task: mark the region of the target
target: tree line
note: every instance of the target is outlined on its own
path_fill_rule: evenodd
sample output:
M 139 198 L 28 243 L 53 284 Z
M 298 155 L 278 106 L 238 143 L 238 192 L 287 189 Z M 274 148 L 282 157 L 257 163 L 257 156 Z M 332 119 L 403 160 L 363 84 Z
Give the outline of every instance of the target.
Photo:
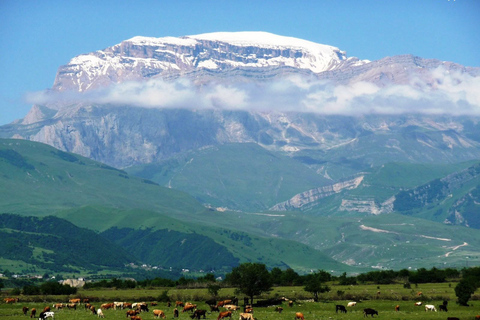
M 421 268 L 415 271 L 404 269 L 398 271 L 388 270 L 373 271 L 353 276 L 349 276 L 345 273 L 339 276 L 335 276 L 325 270 L 319 270 L 304 275 L 300 275 L 292 269 L 285 269 L 275 268 L 268 270 L 265 264 L 257 263 L 244 263 L 234 268 L 226 275 L 224 280 L 217 281 L 214 275 L 210 273 L 204 276 L 195 278 L 182 277 L 176 280 L 162 278 L 146 279 L 141 281 L 125 280 L 115 278 L 108 280 L 104 279 L 96 282 L 87 283 L 84 288 L 110 288 L 125 289 L 155 287 L 185 287 L 194 286 L 207 288 L 212 296 L 216 296 L 220 288 L 226 286 L 235 287 L 240 292 L 246 295 L 253 302 L 253 298 L 265 292 L 269 292 L 275 286 L 303 286 L 306 292 L 312 293 L 314 300 L 318 301 L 320 293 L 327 292 L 331 289 L 327 284 L 335 282 L 341 285 L 376 284 L 384 284 L 403 283 L 404 287 L 410 288 L 411 284 L 430 283 L 440 283 L 453 280 L 458 281 L 455 291 L 459 304 L 467 305 L 471 296 L 480 285 L 480 267 L 466 268 L 459 270 L 451 268 L 439 269 L 434 267 L 430 269 Z M 25 295 L 48 294 L 76 294 L 76 288 L 71 288 L 72 292 L 67 292 L 70 287 L 61 285 L 55 282 L 48 282 L 39 286 L 31 285 L 25 285 L 21 291 Z

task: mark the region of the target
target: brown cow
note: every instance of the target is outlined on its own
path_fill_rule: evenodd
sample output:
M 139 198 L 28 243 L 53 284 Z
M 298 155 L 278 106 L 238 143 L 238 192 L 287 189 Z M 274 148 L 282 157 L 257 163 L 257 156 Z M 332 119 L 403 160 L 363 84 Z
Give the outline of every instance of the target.
M 299 312 L 296 312 L 295 317 L 295 319 L 298 319 L 305 320 L 304 317 L 303 313 Z
M 64 305 L 63 303 L 55 303 L 57 304 L 53 304 L 53 307 L 57 310 L 61 309 L 65 306 Z
M 129 310 L 127 311 L 126 312 L 126 316 L 127 318 L 130 317 L 138 315 L 141 312 L 137 310 Z
M 175 304 L 176 307 L 180 307 L 178 306 L 184 307 L 184 303 L 181 301 L 176 301 Z
M 205 320 L 206 318 L 206 312 L 208 311 L 204 310 L 199 310 L 197 309 L 190 317 L 193 319 L 200 319 L 202 315 Z
M 78 302 L 78 305 L 81 301 L 81 299 L 79 298 L 75 298 L 77 299 L 69 299 L 69 303 L 73 303 L 77 304 Z
M 172 317 L 177 318 L 179 317 L 179 313 L 177 308 L 175 308 L 174 311 L 174 316 Z
M 143 319 L 139 316 L 133 316 L 132 315 L 131 320 L 141 320 Z
M 51 308 L 49 306 L 45 306 L 47 307 L 44 307 L 43 312 L 47 312 L 51 311 Z
M 83 303 L 88 303 L 89 302 L 89 298 L 84 298 L 83 301 Z
M 10 303 L 15 303 L 19 301 L 19 298 L 6 298 L 4 299 L 5 303 L 9 304 Z
M 101 305 L 101 309 L 109 309 L 114 307 L 114 304 L 112 303 L 105 303 Z
M 152 306 L 156 306 L 159 304 L 156 302 L 151 302 L 150 305 Z
M 97 315 L 97 312 L 95 306 L 91 305 L 90 307 L 90 311 L 91 311 L 93 315 Z
M 154 317 L 159 318 L 160 318 L 160 317 L 165 319 L 166 317 L 165 313 L 162 310 L 156 309 L 154 310 L 153 311 Z
M 182 311 L 182 313 L 188 311 L 190 311 L 194 312 L 194 311 L 197 307 L 197 305 L 196 304 L 186 303 Z
M 283 307 L 281 307 L 277 306 L 276 308 L 275 306 L 275 311 L 280 312 L 278 313 L 282 313 L 283 309 Z
M 70 309 L 74 308 L 72 309 L 76 310 L 76 308 L 77 304 L 75 303 L 69 303 L 71 304 L 67 304 L 67 308 Z
M 31 311 L 30 318 L 35 318 L 36 312 L 36 308 L 32 308 Z
M 25 306 L 23 306 L 22 310 L 24 315 L 26 316 L 28 311 L 29 311 L 29 308 Z
M 395 311 L 397 311 L 398 313 L 400 306 L 398 305 L 395 306 Z
M 220 312 L 218 318 L 217 316 L 217 320 L 218 320 L 228 317 L 231 319 L 232 313 L 231 311 L 223 311 L 225 312 Z

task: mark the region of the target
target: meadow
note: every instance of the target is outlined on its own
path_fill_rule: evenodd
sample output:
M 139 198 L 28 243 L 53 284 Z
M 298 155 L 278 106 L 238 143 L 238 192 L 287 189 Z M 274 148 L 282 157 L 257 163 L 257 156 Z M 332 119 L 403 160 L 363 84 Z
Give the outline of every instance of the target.
M 404 288 L 402 284 L 386 285 L 368 285 L 346 286 L 332 285 L 330 292 L 321 294 L 319 302 L 313 302 L 309 293 L 304 291 L 302 287 L 276 287 L 270 292 L 257 298 L 264 299 L 276 297 L 286 297 L 295 301 L 291 308 L 284 302 L 282 313 L 275 312 L 275 307 L 254 307 L 254 317 L 259 320 L 294 320 L 296 312 L 302 312 L 306 320 L 321 319 L 364 319 L 363 308 L 372 308 L 378 311 L 378 318 L 391 320 L 430 319 L 447 319 L 447 317 L 457 317 L 461 319 L 473 319 L 480 314 L 480 297 L 478 293 L 472 297 L 469 307 L 463 307 L 455 303 L 456 299 L 454 291 L 455 283 L 444 283 L 440 284 L 423 284 L 410 289 Z M 4 304 L 3 299 L 6 295 L 2 294 L 2 302 L 0 306 L 0 318 L 13 320 L 26 318 L 21 311 L 23 306 L 40 310 L 57 302 L 66 302 L 69 298 L 80 297 L 88 297 L 93 300 L 92 304 L 98 308 L 103 303 L 118 301 L 138 302 L 143 301 L 150 303 L 157 300 L 167 290 L 168 297 L 173 301 L 178 300 L 196 303 L 199 309 L 209 309 L 204 301 L 211 298 L 206 289 L 198 288 L 188 289 L 166 288 L 156 288 L 154 289 L 141 289 L 119 290 L 111 289 L 89 290 L 79 290 L 75 296 L 19 296 L 20 300 L 17 304 Z M 62 309 L 55 312 L 55 319 L 93 319 L 98 318 L 81 305 L 76 310 Z M 167 307 L 166 302 L 158 302 L 157 306 L 153 307 L 149 305 L 150 312 L 140 314 L 142 319 L 154 319 L 152 309 L 160 309 L 164 311 L 168 319 L 172 319 L 174 307 Z M 438 308 L 444 299 L 448 301 L 448 312 L 426 312 L 423 306 L 414 306 L 414 302 L 421 301 L 425 304 L 433 304 Z M 110 310 L 104 310 L 106 319 L 126 319 L 126 312 L 122 310 Z M 347 313 L 335 313 L 335 304 L 341 304 L 346 306 L 349 301 L 358 301 L 357 305 L 348 309 Z M 222 288 L 219 293 L 219 300 L 234 296 L 234 288 Z M 207 313 L 207 319 L 217 319 L 218 312 Z M 179 319 L 190 319 L 190 313 L 184 313 L 180 312 Z M 239 311 L 233 313 L 232 319 L 239 319 Z M 395 305 L 400 305 L 400 311 L 395 311 Z M 241 306 L 244 300 L 240 299 Z

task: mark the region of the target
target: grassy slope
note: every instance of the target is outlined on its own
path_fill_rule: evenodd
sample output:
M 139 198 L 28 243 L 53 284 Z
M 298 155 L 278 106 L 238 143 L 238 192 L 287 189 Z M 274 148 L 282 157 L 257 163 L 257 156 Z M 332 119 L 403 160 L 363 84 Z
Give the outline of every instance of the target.
M 231 144 L 203 149 L 157 164 L 146 165 L 127 169 L 129 173 L 152 180 L 162 185 L 168 185 L 176 189 L 185 191 L 197 198 L 200 202 L 210 204 L 216 207 L 225 207 L 247 211 L 258 210 L 265 210 L 274 204 L 285 200 L 300 192 L 329 183 L 329 181 L 301 162 L 279 154 L 274 154 L 255 144 Z

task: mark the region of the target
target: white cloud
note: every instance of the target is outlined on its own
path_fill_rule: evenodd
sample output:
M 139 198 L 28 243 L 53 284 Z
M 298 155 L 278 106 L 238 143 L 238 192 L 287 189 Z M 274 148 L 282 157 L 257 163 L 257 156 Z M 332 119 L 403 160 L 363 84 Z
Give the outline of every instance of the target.
M 115 85 L 105 89 L 80 93 L 47 91 L 31 93 L 27 98 L 30 103 L 41 104 L 62 104 L 66 105 L 78 102 L 97 104 L 130 105 L 148 108 L 172 108 L 254 110 L 266 110 L 312 112 L 327 114 L 336 114 L 353 115 L 373 113 L 384 114 L 421 113 L 429 114 L 480 115 L 480 78 L 457 72 L 450 72 L 442 68 L 438 68 L 430 74 L 430 81 L 424 81 L 418 78 L 413 79 L 409 85 L 394 85 L 382 87 L 366 82 L 359 82 L 348 85 L 336 85 L 332 83 L 295 76 L 269 82 L 225 84 L 216 83 L 197 86 L 185 78 L 170 82 L 157 79 L 140 82 L 127 82 Z

